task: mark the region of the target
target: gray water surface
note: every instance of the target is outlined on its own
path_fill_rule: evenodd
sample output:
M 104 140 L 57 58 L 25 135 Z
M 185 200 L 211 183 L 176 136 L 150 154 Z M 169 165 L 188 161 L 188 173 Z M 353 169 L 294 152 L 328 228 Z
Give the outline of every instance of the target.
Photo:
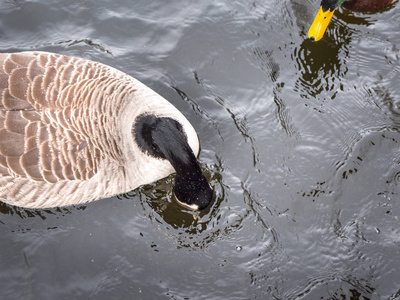
M 200 162 L 216 193 L 214 204 L 197 217 L 175 204 L 171 190 L 173 176 L 120 196 L 80 206 L 45 210 L 27 210 L 0 204 L 0 299 L 400 299 L 400 130 L 400 40 L 399 3 L 377 13 L 359 14 L 340 9 L 336 12 L 325 36 L 320 42 L 314 43 L 306 39 L 308 29 L 319 7 L 320 0 L 272 0 L 268 1 L 206 0 L 191 1 L 63 0 L 0 1 L 0 48 L 2 52 L 38 50 L 83 57 L 113 66 L 140 80 L 166 98 L 183 112 L 198 132 L 201 145 Z

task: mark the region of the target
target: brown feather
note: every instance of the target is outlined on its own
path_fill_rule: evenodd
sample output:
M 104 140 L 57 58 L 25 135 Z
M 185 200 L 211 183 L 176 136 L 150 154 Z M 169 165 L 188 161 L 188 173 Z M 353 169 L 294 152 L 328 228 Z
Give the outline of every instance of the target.
M 371 12 L 383 9 L 391 4 L 395 2 L 395 0 L 347 0 L 341 5 L 345 8 L 353 11 L 360 12 Z
M 174 171 L 169 162 L 149 157 L 134 144 L 131 132 L 136 116 L 148 112 L 175 118 L 184 126 L 195 154 L 198 150 L 198 141 L 194 130 L 186 119 L 171 104 L 135 79 L 117 70 L 102 64 L 83 59 L 44 52 L 23 52 L 10 54 L 0 54 L 0 199 L 10 204 L 36 208 L 68 205 L 82 203 L 124 192 L 130 191 L 140 185 L 165 177 Z

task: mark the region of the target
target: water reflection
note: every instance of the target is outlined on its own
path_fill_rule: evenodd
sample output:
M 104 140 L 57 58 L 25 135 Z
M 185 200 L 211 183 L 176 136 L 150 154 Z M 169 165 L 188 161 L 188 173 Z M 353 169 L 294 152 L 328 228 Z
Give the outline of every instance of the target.
M 57 45 L 61 45 L 65 44 L 69 47 L 70 47 L 81 44 L 85 44 L 92 48 L 108 54 L 112 55 L 114 54 L 110 51 L 112 50 L 107 49 L 107 46 L 97 43 L 90 39 L 81 39 L 79 40 L 69 40 L 61 41 L 56 43 Z
M 278 81 L 280 74 L 280 65 L 276 62 L 273 50 L 268 50 L 267 46 L 256 46 L 252 51 L 252 57 L 256 62 L 258 67 L 269 76 L 270 79 L 273 84 L 273 100 L 276 106 L 276 115 L 283 129 L 287 134 L 289 136 L 293 136 L 298 137 L 298 132 L 291 119 L 290 111 L 285 102 L 283 98 L 283 94 L 285 89 L 285 83 Z
M 185 210 L 174 202 L 172 191 L 174 175 L 116 198 L 97 201 L 84 206 L 42 211 L 18 209 L 0 203 L 0 224 L 3 229 L 0 278 L 6 287 L 0 294 L 45 297 L 61 298 L 94 296 L 100 299 L 136 297 L 146 299 L 222 299 L 368 299 L 398 297 L 400 230 L 397 225 L 400 217 L 400 158 L 398 154 L 400 118 L 398 91 L 399 60 L 397 14 L 362 15 L 339 9 L 323 40 L 316 44 L 303 39 L 314 12 L 309 11 L 314 2 L 253 1 L 202 1 L 179 10 L 177 4 L 155 1 L 150 5 L 125 1 L 96 3 L 85 2 L 85 9 L 76 14 L 70 1 L 59 1 L 57 6 L 44 6 L 40 0 L 29 3 L 25 10 L 37 5 L 30 15 L 40 13 L 49 27 L 36 18 L 31 30 L 21 21 L 21 12 L 8 14 L 11 2 L 2 3 L 3 48 L 51 46 L 39 49 L 91 56 L 126 71 L 150 84 L 162 93 L 168 94 L 197 129 L 203 149 L 200 158 L 203 168 L 215 191 L 215 201 L 208 209 L 198 214 Z M 67 23 L 56 20 L 66 12 L 71 12 Z M 50 9 L 58 12 L 55 17 L 46 17 Z
M 400 155 L 398 155 L 397 149 L 400 142 L 400 134 L 398 129 L 395 131 L 390 131 L 385 128 L 378 128 L 374 130 L 371 129 L 363 135 L 361 139 L 355 143 L 352 150 L 348 155 L 348 156 L 338 170 L 338 180 L 342 182 L 351 178 L 354 176 L 374 176 L 375 172 L 365 173 L 365 168 L 369 169 L 384 168 L 383 175 L 387 172 L 386 168 L 390 169 L 393 167 L 397 170 L 397 166 L 400 162 Z M 358 174 L 361 170 L 363 175 Z M 390 172 L 396 174 L 395 170 Z M 368 182 L 367 177 L 364 181 Z
M 275 61 L 273 50 L 264 49 L 261 47 L 255 47 L 253 50 L 253 57 L 256 59 L 261 70 L 268 74 L 272 82 L 276 82 L 279 76 L 280 72 L 280 68 L 279 64 Z
M 368 280 L 369 279 L 361 279 L 354 276 L 350 276 L 341 278 L 336 275 L 331 274 L 330 278 L 326 278 L 322 280 L 317 278 L 312 281 L 304 292 L 295 296 L 301 298 L 307 295 L 311 299 L 317 298 L 323 294 L 330 298 L 325 299 L 347 299 L 351 300 L 364 299 L 374 299 L 372 297 L 377 297 L 378 295 L 374 293 L 374 290 Z
M 193 111 L 194 111 L 200 115 L 207 120 L 207 122 L 212 124 L 214 129 L 218 134 L 221 139 L 223 139 L 223 137 L 217 125 L 217 121 L 216 119 L 212 117 L 212 115 L 195 101 L 188 96 L 184 91 L 177 87 L 173 85 L 171 87 L 176 91 L 183 101 L 190 103 L 191 106 Z M 203 86 L 203 84 L 196 71 L 194 71 L 193 74 L 196 81 L 199 85 Z
M 237 130 L 240 134 L 245 142 L 250 144 L 251 149 L 252 153 L 252 164 L 255 169 L 259 161 L 259 156 L 255 144 L 255 140 L 249 126 L 249 122 L 246 111 L 241 110 L 236 106 L 228 99 L 221 94 L 212 82 L 208 82 L 201 77 L 198 72 L 194 72 L 195 77 L 196 81 L 213 100 L 218 106 L 224 110 Z M 205 113 L 204 116 L 205 117 L 216 126 L 217 122 L 220 125 L 225 118 L 219 115 L 217 116 L 212 116 Z M 226 138 L 221 133 L 220 129 L 217 129 L 222 141 Z M 219 126 L 226 126 L 226 123 Z
M 68 215 L 72 213 L 70 208 L 66 207 L 47 209 L 30 209 L 9 205 L 3 202 L 0 202 L 0 213 L 4 215 L 9 215 L 13 216 L 14 215 L 19 217 L 22 219 L 33 218 L 38 217 L 43 220 L 46 220 L 50 216 L 56 216 L 54 215 L 61 216 Z M 85 210 L 87 206 L 83 205 L 73 207 L 79 210 Z
M 299 138 L 299 131 L 298 129 L 293 122 L 291 116 L 290 111 L 285 102 L 282 96 L 281 90 L 285 87 L 284 83 L 278 83 L 274 89 L 274 102 L 276 106 L 276 114 L 281 126 L 289 137 L 292 137 Z
M 377 21 L 376 17 L 376 13 L 355 13 L 349 10 L 341 8 L 339 8 L 335 13 L 336 18 L 341 24 L 339 25 L 343 26 L 348 27 L 347 30 L 349 30 L 351 35 L 352 34 L 354 33 L 354 29 L 350 29 L 348 25 L 345 24 L 359 25 L 363 26 L 368 27 L 372 25 Z
M 390 91 L 386 88 L 382 86 L 377 86 L 373 88 L 376 97 L 374 97 L 375 102 L 388 116 L 392 121 L 394 123 L 391 125 L 398 129 L 400 129 L 400 99 L 394 95 L 392 95 Z
M 343 91 L 343 86 L 340 82 L 346 74 L 348 70 L 345 60 L 348 55 L 348 44 L 351 38 L 347 36 L 344 42 L 340 42 L 336 40 L 333 42 L 326 42 L 316 43 L 310 40 L 303 41 L 299 48 L 295 48 L 292 59 L 297 63 L 297 69 L 300 75 L 295 84 L 294 90 L 298 92 L 300 97 L 308 99 L 316 99 L 322 92 L 330 94 L 330 99 L 334 99 L 339 91 Z M 344 52 L 344 58 L 339 54 Z

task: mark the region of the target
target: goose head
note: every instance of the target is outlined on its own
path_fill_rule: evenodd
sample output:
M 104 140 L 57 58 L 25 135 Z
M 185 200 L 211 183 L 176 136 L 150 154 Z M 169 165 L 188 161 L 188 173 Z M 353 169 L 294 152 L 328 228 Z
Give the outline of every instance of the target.
M 169 117 L 160 117 L 150 114 L 145 114 L 137 117 L 132 128 L 132 134 L 135 141 L 141 151 L 147 155 L 162 160 L 168 160 L 175 170 L 176 173 L 173 191 L 178 202 L 183 206 L 192 210 L 201 210 L 207 207 L 213 199 L 213 192 L 210 186 L 202 172 L 193 150 L 190 146 L 185 132 L 181 123 L 174 119 Z

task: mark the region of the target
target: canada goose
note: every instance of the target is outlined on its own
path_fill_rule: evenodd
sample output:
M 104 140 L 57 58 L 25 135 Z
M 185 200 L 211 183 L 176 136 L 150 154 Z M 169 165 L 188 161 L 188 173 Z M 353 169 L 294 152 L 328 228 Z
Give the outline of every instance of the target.
M 169 102 L 137 80 L 120 71 L 103 64 L 80 58 L 42 52 L 0 53 L 0 200 L 12 205 L 30 208 L 49 208 L 83 203 L 130 191 L 141 185 L 161 179 L 176 171 L 175 182 L 173 190 L 177 199 L 184 205 L 192 209 L 202 209 L 208 206 L 212 199 L 213 193 L 199 166 L 196 157 L 199 150 L 198 138 L 194 129 L 184 116 Z
M 320 8 L 309 30 L 308 35 L 309 38 L 316 41 L 320 40 L 323 36 L 332 17 L 335 10 L 341 5 L 347 9 L 354 11 L 361 12 L 367 12 L 376 11 L 384 8 L 395 2 L 395 0 L 322 0 L 321 3 Z

